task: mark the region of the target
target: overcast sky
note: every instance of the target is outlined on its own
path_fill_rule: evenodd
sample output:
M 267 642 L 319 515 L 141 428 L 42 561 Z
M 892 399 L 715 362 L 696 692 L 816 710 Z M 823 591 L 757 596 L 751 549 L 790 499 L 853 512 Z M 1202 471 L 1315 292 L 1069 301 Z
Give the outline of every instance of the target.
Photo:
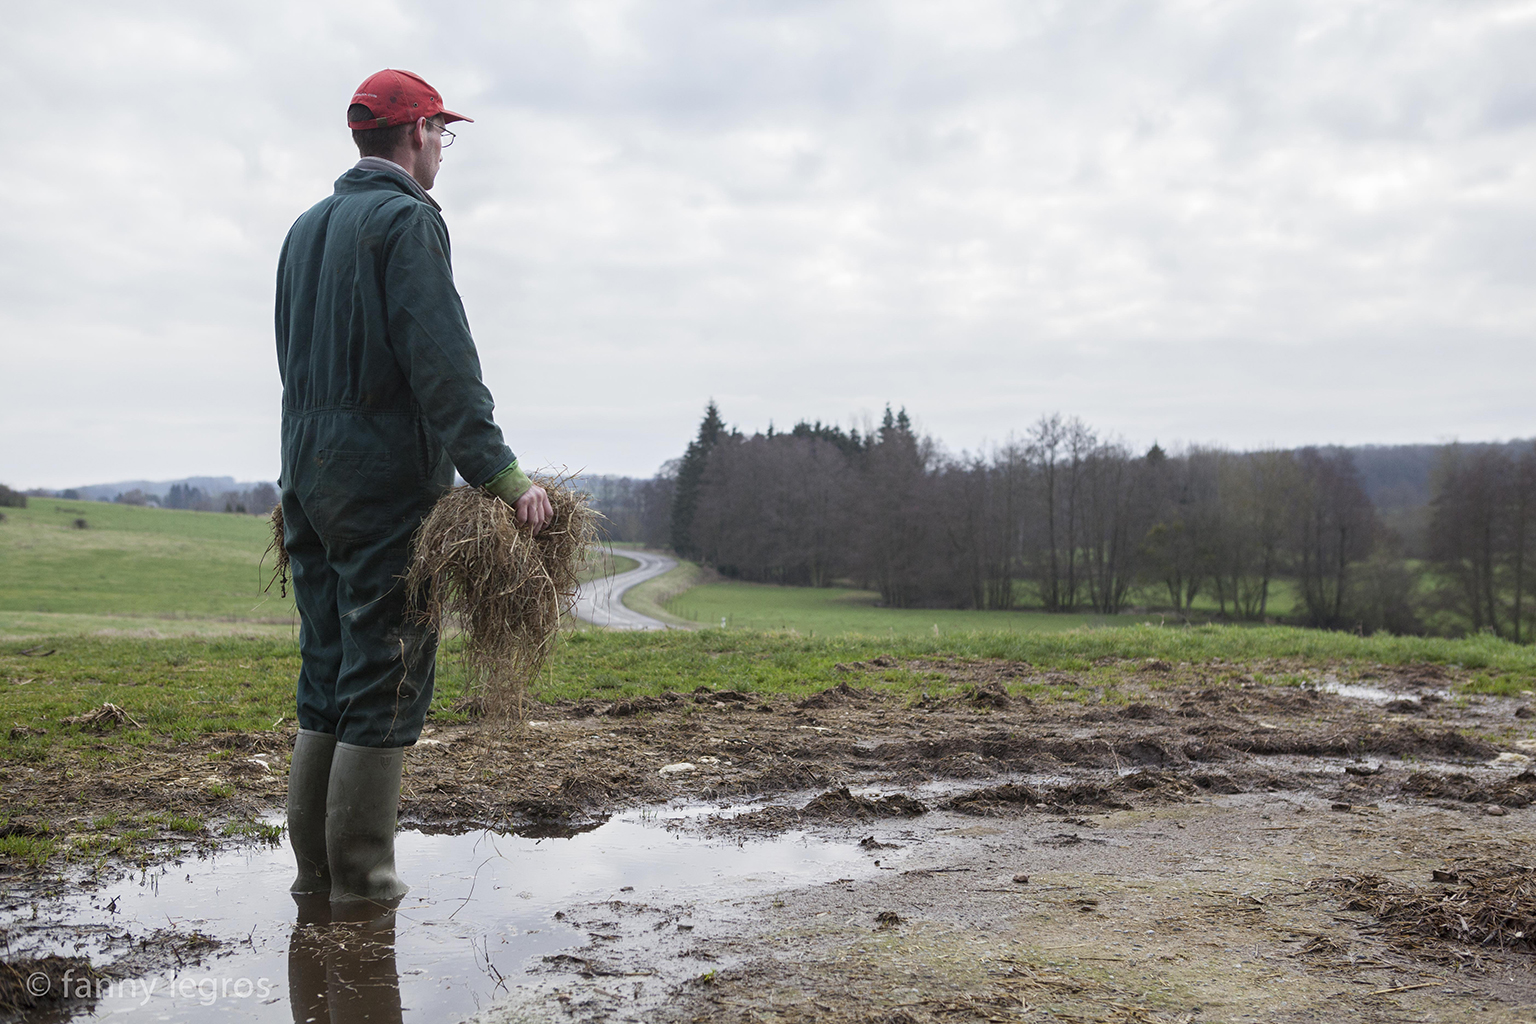
M 434 189 L 452 232 L 457 279 L 508 441 L 527 464 L 646 476 L 685 447 L 710 396 L 745 431 L 812 418 L 855 424 L 892 402 L 953 451 L 978 449 L 1057 409 L 1136 445 L 1217 442 L 1233 446 L 1503 439 L 1536 435 L 1536 2 L 1334 0 L 1270 2 L 830 2 L 225 3 L 194 2 L 10 4 L 0 57 L 13 141 L 0 169 L 9 214 L 0 221 L 0 482 L 26 487 L 204 474 L 276 478 L 280 395 L 270 326 L 275 258 L 287 228 L 355 160 L 343 116 L 357 82 L 385 65 L 418 71 L 468 116 Z

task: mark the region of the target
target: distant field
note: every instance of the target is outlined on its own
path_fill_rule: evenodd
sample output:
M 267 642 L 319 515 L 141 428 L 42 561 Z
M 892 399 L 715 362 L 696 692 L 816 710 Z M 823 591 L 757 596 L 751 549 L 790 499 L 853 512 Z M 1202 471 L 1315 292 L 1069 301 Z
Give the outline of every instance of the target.
M 27 508 L 0 510 L 0 638 L 91 633 L 140 637 L 185 637 L 239 634 L 277 638 L 296 636 L 296 614 L 291 594 L 284 598 L 277 587 L 263 593 L 274 562 L 264 554 L 271 537 L 266 516 L 169 510 L 104 503 L 31 498 Z M 636 560 L 605 549 L 582 577 L 622 573 L 638 566 Z M 85 519 L 85 529 L 74 528 L 77 519 Z
M 1266 616 L 1283 618 L 1297 614 L 1300 610 L 1301 600 L 1296 584 L 1290 580 L 1276 580 L 1271 582 L 1266 609 Z M 1192 604 L 1191 612 L 1215 617 L 1218 612 L 1218 604 L 1213 590 L 1206 586 L 1196 597 Z M 1167 606 L 1170 602 L 1166 589 L 1162 587 L 1145 586 L 1139 592 L 1141 602 Z M 1229 601 L 1225 609 L 1229 615 L 1236 614 L 1233 605 Z
M 102 503 L 33 498 L 26 509 L 6 508 L 0 530 L 0 628 L 27 621 L 34 627 L 44 625 L 37 615 L 228 619 L 270 624 L 292 624 L 295 615 L 292 597 L 281 598 L 276 587 L 264 594 L 272 559 L 262 562 L 270 536 L 265 516 L 167 510 Z M 85 529 L 74 528 L 74 521 L 84 519 Z
M 1156 614 L 1108 617 L 1090 614 L 1054 614 L 1035 611 L 977 611 L 946 609 L 896 609 L 877 607 L 878 593 L 840 588 L 789 587 L 735 582 L 719 582 L 693 587 L 663 605 L 671 615 L 709 627 L 741 628 L 759 630 L 794 630 L 803 634 L 828 635 L 854 633 L 877 636 L 932 636 L 974 631 L 1039 633 L 1059 631 L 1085 626 L 1131 625 L 1144 622 L 1156 624 L 1164 618 Z

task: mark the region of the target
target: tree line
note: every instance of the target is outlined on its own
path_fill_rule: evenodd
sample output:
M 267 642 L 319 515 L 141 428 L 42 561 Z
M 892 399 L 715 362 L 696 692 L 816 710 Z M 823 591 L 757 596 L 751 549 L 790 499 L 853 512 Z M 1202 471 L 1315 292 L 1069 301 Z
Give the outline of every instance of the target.
M 267 515 L 280 498 L 277 489 L 273 484 L 263 482 L 246 489 L 211 491 L 188 484 L 178 483 L 171 486 L 166 494 L 150 493 L 139 487 L 117 493 L 109 498 L 103 495 L 93 500 L 129 505 L 190 510 Z M 84 500 L 80 490 L 73 488 L 56 491 L 39 488 L 22 493 L 0 485 L 0 506 L 11 504 L 25 508 L 27 496 L 60 498 L 66 500 Z
M 111 500 L 116 503 L 172 509 L 267 515 L 279 500 L 278 490 L 272 484 L 263 482 L 248 489 L 211 493 L 199 487 L 187 484 L 173 484 L 165 495 L 149 494 L 138 488 L 115 495 Z
M 1489 631 L 1525 643 L 1536 630 L 1536 446 L 1444 446 L 1434 475 L 1421 538 L 1391 527 L 1367 494 L 1352 453 L 1340 448 L 1234 452 L 1212 448 L 1135 451 L 1074 418 L 1045 415 L 1019 437 L 979 453 L 947 454 L 934 440 L 915 431 L 905 410 L 891 411 L 864 433 L 814 421 L 751 435 L 727 428 L 712 402 L 685 454 L 651 481 L 629 481 L 626 537 L 662 545 L 742 580 L 814 586 L 842 583 L 875 590 L 885 605 L 1119 613 L 1133 606 L 1157 606 L 1178 615 L 1258 621 L 1281 619 L 1324 628 L 1407 633 Z

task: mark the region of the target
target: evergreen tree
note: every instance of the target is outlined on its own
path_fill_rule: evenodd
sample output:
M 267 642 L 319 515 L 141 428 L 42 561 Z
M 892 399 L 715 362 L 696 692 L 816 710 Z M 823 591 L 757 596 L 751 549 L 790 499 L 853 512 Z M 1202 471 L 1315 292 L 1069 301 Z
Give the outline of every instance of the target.
M 670 534 L 672 547 L 679 555 L 690 556 L 695 553 L 692 530 L 698 503 L 700 483 L 703 477 L 709 454 L 717 442 L 724 428 L 716 403 L 710 399 L 696 439 L 689 444 L 678 468 L 673 494 L 670 521 Z
M 835 424 L 823 425 L 819 419 L 813 423 L 803 420 L 795 424 L 791 434 L 796 437 L 821 439 L 835 445 L 844 455 L 853 458 L 859 456 L 865 449 L 866 443 L 856 428 L 846 433 Z

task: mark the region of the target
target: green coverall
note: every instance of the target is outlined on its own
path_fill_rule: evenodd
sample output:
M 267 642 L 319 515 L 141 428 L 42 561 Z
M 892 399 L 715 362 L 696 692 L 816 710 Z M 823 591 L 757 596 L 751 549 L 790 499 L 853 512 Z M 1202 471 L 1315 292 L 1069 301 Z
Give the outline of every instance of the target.
M 492 416 L 493 405 L 452 275 L 448 232 L 436 204 L 397 174 L 353 168 L 336 181 L 335 191 L 296 220 L 283 246 L 277 273 L 276 338 L 283 387 L 281 496 L 284 528 L 301 625 L 301 669 L 297 688 L 299 728 L 333 735 L 342 743 L 372 748 L 409 746 L 418 739 L 432 695 L 436 636 L 406 619 L 403 576 L 412 535 L 436 500 L 453 485 L 455 467 L 469 484 L 482 485 L 509 472 L 522 475 Z

